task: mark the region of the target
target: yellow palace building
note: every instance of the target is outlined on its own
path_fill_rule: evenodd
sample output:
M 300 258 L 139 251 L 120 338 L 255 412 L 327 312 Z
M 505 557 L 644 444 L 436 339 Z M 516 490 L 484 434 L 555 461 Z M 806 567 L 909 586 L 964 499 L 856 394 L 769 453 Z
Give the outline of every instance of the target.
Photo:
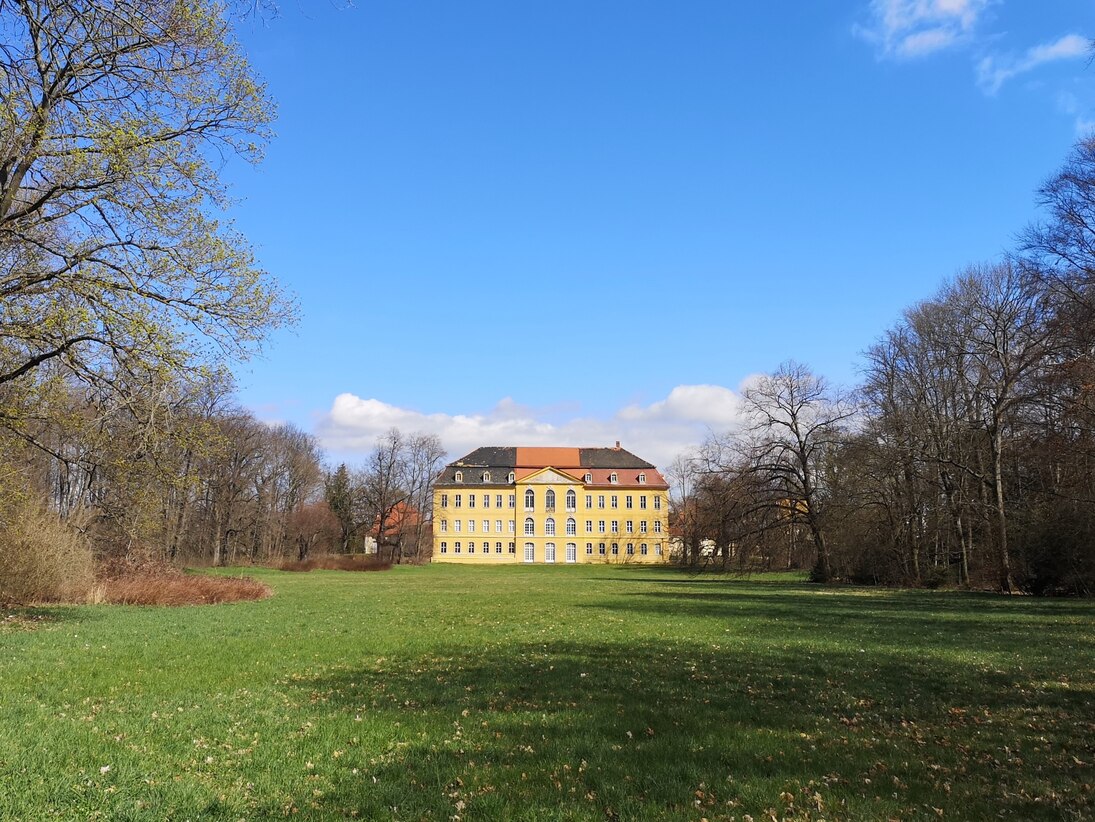
M 569 564 L 582 563 L 665 563 L 668 558 L 668 485 L 654 466 L 620 447 L 618 441 L 613 448 L 483 446 L 447 466 L 435 484 L 433 507 L 433 562 L 496 564 L 513 563 Z

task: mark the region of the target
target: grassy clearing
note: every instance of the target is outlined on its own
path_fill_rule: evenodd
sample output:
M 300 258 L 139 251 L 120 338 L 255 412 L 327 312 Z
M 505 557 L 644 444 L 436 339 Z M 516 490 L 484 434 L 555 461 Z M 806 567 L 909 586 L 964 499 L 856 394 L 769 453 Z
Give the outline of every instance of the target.
M 0 819 L 427 819 L 600 820 L 847 819 L 1083 819 L 1095 813 L 1095 603 L 859 589 L 821 589 L 783 578 L 737 581 L 658 570 L 607 568 L 438 568 L 395 568 L 386 574 L 248 572 L 275 588 L 272 599 L 205 608 L 57 607 L 0 622 Z

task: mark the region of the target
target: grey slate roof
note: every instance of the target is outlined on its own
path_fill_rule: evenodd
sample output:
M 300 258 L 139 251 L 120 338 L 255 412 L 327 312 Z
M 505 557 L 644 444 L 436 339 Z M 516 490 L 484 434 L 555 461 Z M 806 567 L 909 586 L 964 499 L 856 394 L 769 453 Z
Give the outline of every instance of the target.
M 517 446 L 486 446 L 479 448 L 447 465 L 436 481 L 437 486 L 487 484 L 491 485 L 508 484 L 508 473 L 516 470 Z M 593 448 L 578 448 L 580 467 L 623 470 L 628 469 L 655 469 L 654 465 L 621 448 L 597 447 Z M 454 477 L 457 471 L 463 472 L 463 481 L 457 484 Z M 485 471 L 490 473 L 490 481 L 485 483 L 482 478 Z M 573 468 L 575 466 L 556 466 Z

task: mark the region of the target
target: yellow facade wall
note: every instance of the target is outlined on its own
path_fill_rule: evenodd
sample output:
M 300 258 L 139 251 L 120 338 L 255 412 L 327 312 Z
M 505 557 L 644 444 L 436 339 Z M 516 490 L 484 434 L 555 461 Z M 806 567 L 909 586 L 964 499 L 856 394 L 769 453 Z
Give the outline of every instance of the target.
M 478 479 L 465 485 L 435 489 L 433 515 L 434 547 L 432 561 L 471 564 L 578 564 L 582 563 L 657 564 L 669 562 L 668 499 L 666 489 L 645 486 L 589 485 L 574 477 L 547 467 L 512 484 L 484 484 Z M 573 508 L 567 508 L 568 492 L 573 492 Z M 526 492 L 532 491 L 532 507 L 526 505 Z M 573 520 L 573 534 L 567 534 L 568 520 Z M 489 495 L 489 505 L 485 508 L 483 496 Z M 548 505 L 553 493 L 555 506 Z

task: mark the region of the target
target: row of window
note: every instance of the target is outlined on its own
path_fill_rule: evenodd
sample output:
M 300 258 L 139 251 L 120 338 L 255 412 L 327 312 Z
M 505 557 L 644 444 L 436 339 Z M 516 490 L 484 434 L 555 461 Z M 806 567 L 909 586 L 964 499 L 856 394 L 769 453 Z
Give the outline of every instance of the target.
M 620 533 L 620 520 L 597 520 L 597 533 L 606 533 L 606 525 L 610 533 L 616 534 Z M 556 536 L 556 520 L 549 516 L 544 523 L 544 536 Z M 577 533 L 577 524 L 575 518 L 568 518 L 565 522 L 565 535 L 574 537 Z M 526 517 L 524 521 L 524 536 L 534 536 L 536 532 L 534 518 Z M 469 518 L 466 522 L 466 533 L 476 533 L 477 521 Z M 624 533 L 635 533 L 635 521 L 627 519 L 624 523 Z M 648 521 L 641 519 L 638 523 L 638 534 L 648 534 Z M 491 520 L 485 518 L 481 523 L 481 533 L 491 533 Z M 663 526 L 661 520 L 654 520 L 652 533 L 661 534 Z M 594 533 L 594 520 L 585 520 L 585 533 L 590 534 Z M 454 533 L 461 533 L 463 520 L 454 520 L 452 524 Z M 503 533 L 503 520 L 494 520 L 494 533 Z M 440 533 L 448 533 L 449 521 L 442 519 L 439 524 Z M 515 533 L 515 520 L 508 520 L 508 533 Z
M 480 478 L 483 483 L 488 483 L 492 482 L 492 476 L 490 471 L 485 471 L 481 473 Z M 456 471 L 454 475 L 454 481 L 460 483 L 464 481 L 464 475 L 463 471 Z M 618 473 L 612 472 L 609 476 L 609 483 L 616 484 L 619 482 Z M 591 473 L 585 473 L 583 480 L 587 485 L 593 483 L 593 477 Z M 638 478 L 638 484 L 646 484 L 646 477 L 645 473 L 639 473 Z M 515 472 L 508 472 L 507 482 L 511 484 L 515 482 Z
M 596 507 L 600 509 L 610 508 L 617 510 L 620 506 L 620 495 L 596 495 Z M 485 493 L 478 496 L 482 508 L 487 509 L 492 508 L 492 497 L 494 508 L 503 508 L 503 494 L 493 494 Z M 553 489 L 548 489 L 544 496 L 544 507 L 547 512 L 553 512 L 556 508 L 556 495 Z M 535 490 L 528 488 L 524 495 L 524 511 L 534 511 L 536 502 Z M 576 511 L 577 496 L 573 490 L 567 490 L 565 497 L 565 506 L 567 511 Z M 632 510 L 635 506 L 635 495 L 623 495 L 624 508 Z M 454 508 L 464 508 L 465 498 L 464 494 L 453 494 Z M 477 495 L 469 492 L 466 496 L 467 508 L 476 508 Z M 585 510 L 592 510 L 594 506 L 594 494 L 585 494 Z M 644 494 L 638 496 L 638 509 L 643 510 L 647 509 L 648 496 Z M 662 510 L 662 496 L 653 496 L 653 510 Z M 441 493 L 440 506 L 446 509 L 449 505 L 449 493 Z M 508 506 L 511 510 L 516 507 L 516 494 L 508 494 Z
M 452 547 L 453 553 L 457 554 L 462 553 L 463 547 L 461 541 L 455 541 Z M 467 553 L 472 554 L 476 553 L 476 544 L 473 540 L 466 543 Z M 486 541 L 482 543 L 481 553 L 488 554 L 491 552 L 491 543 Z M 443 555 L 449 552 L 449 543 L 443 540 L 440 544 L 440 551 Z M 502 542 L 494 542 L 494 552 L 499 555 L 503 553 Z M 508 542 L 508 553 L 515 554 L 515 542 Z
M 612 555 L 616 556 L 620 554 L 620 545 L 614 542 L 607 545 L 603 542 L 597 544 L 597 554 L 601 556 Z M 466 549 L 467 554 L 475 554 L 477 550 L 476 542 L 470 541 L 464 544 L 459 540 L 452 543 L 452 553 L 460 554 Z M 535 544 L 526 542 L 524 546 L 524 562 L 533 562 L 535 557 Z M 556 547 L 554 543 L 545 543 L 545 562 L 555 562 L 556 554 Z M 577 545 L 573 543 L 566 543 L 566 562 L 576 562 Z M 636 555 L 636 545 L 628 542 L 625 546 L 625 555 L 632 556 Z M 649 546 L 642 542 L 638 547 L 638 555 L 649 556 Z M 491 551 L 491 543 L 485 540 L 480 547 L 480 552 L 489 555 Z M 494 555 L 503 555 L 503 542 L 494 542 Z M 449 554 L 449 547 L 448 541 L 441 541 L 440 546 L 440 554 Z M 586 542 L 585 552 L 588 557 L 594 555 L 594 544 Z M 653 547 L 655 556 L 662 556 L 662 543 L 655 543 Z M 508 542 L 508 554 L 516 554 L 516 546 L 514 542 Z

